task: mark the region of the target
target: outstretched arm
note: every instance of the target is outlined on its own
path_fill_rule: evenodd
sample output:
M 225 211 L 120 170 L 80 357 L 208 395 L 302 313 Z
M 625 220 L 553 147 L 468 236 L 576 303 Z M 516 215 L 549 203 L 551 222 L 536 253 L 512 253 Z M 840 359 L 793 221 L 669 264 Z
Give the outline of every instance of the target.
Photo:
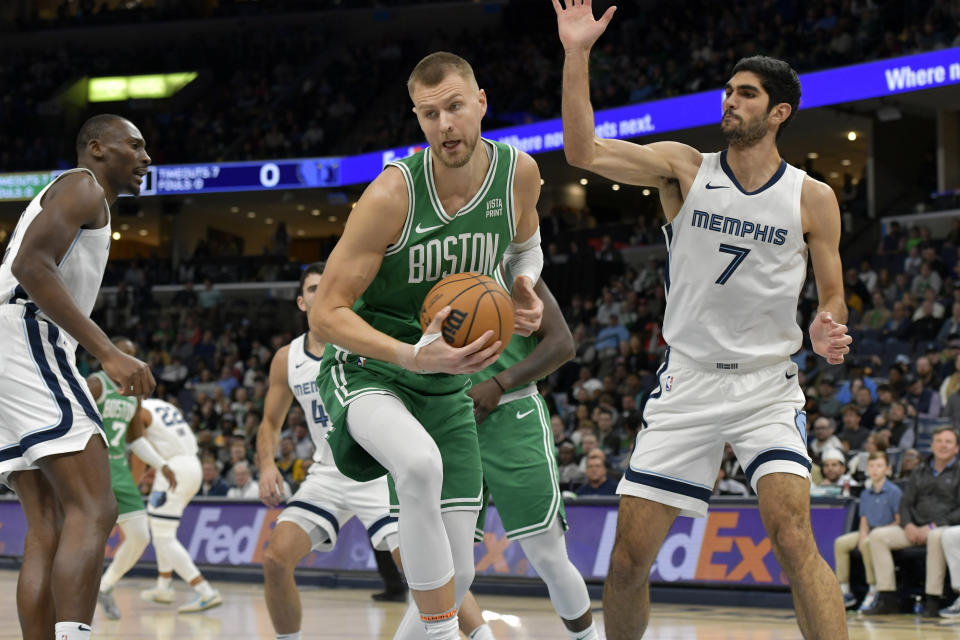
M 565 321 L 558 303 L 542 279 L 537 282 L 535 292 L 543 302 L 544 312 L 540 330 L 537 334 L 539 342 L 532 352 L 525 358 L 497 374 L 495 380 L 491 378 L 475 385 L 471 389 L 469 394 L 474 401 L 476 422 L 481 423 L 497 407 L 503 392 L 501 388 L 510 389 L 534 382 L 547 376 L 573 357 L 575 353 L 574 339 Z
M 559 0 L 553 0 L 558 22 L 558 32 L 565 51 L 563 74 L 562 111 L 565 157 L 571 165 L 588 170 L 616 181 L 636 185 L 655 186 L 664 179 L 679 178 L 684 195 L 695 176 L 702 159 L 700 153 L 691 147 L 675 142 L 660 142 L 647 145 L 640 145 L 620 140 L 600 138 L 596 136 L 593 110 L 590 101 L 588 65 L 591 48 L 610 22 L 616 7 L 612 7 L 598 20 L 594 19 L 590 0 L 566 0 L 567 8 L 563 8 Z

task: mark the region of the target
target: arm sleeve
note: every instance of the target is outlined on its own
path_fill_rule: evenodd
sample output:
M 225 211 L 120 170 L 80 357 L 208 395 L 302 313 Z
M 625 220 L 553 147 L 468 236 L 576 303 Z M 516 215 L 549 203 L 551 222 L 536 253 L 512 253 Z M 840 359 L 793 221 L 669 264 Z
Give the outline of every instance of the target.
M 148 465 L 157 469 L 161 469 L 166 463 L 153 446 L 145 437 L 141 436 L 132 442 L 130 445 L 131 450 L 142 460 Z

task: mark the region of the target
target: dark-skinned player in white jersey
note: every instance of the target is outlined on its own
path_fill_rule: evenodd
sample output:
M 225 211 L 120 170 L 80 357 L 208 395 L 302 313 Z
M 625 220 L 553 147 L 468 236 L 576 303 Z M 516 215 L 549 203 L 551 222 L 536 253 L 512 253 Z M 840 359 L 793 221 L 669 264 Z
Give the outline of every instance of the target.
M 644 145 L 596 137 L 589 95 L 588 64 L 590 50 L 612 19 L 615 6 L 595 20 L 590 0 L 553 1 L 565 54 L 562 110 L 566 158 L 573 165 L 623 183 L 654 186 L 676 178 L 684 204 L 663 226 L 669 249 L 664 336 L 669 346 L 658 375 L 659 386 L 647 403 L 634 454 L 618 490 L 621 495 L 617 533 L 604 593 L 605 628 L 608 640 L 641 638 L 649 619 L 649 573 L 654 560 L 677 515 L 704 516 L 726 440 L 731 443 L 759 499 L 759 510 L 777 559 L 791 585 L 798 623 L 805 638 L 847 638 L 845 616 L 838 582 L 816 548 L 809 519 L 809 459 L 805 450 L 804 396 L 796 380 L 797 368 L 788 357 L 802 346 L 802 332 L 796 324 L 796 306 L 805 278 L 808 251 L 814 267 L 820 306 L 808 332 L 813 350 L 831 364 L 840 364 L 849 350 L 839 248 L 840 216 L 836 197 L 830 187 L 785 164 L 775 142 L 798 108 L 801 88 L 796 73 L 784 62 L 760 56 L 739 61 L 726 85 L 720 129 L 730 146 L 722 153 L 704 153 L 674 141 Z
M 0 332 L 5 338 L 0 360 L 0 479 L 16 491 L 25 512 L 28 528 L 17 591 L 18 612 L 24 639 L 31 640 L 82 640 L 89 638 L 107 537 L 117 517 L 117 503 L 112 493 L 105 435 L 95 404 L 74 363 L 78 343 L 102 363 L 103 369 L 126 395 L 141 396 L 150 394 L 156 384 L 146 364 L 118 349 L 89 317 L 102 281 L 110 242 L 110 206 L 120 194 L 137 194 L 150 161 L 141 133 L 131 122 L 113 114 L 91 117 L 81 128 L 76 141 L 79 167 L 60 175 L 30 202 L 12 234 L 0 268 Z

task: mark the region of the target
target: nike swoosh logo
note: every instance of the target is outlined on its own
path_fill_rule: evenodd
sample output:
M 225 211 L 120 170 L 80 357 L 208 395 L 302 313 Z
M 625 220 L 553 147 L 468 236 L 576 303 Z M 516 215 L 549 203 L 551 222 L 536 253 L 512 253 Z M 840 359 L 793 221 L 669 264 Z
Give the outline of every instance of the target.
M 295 368 L 299 368 L 306 363 L 306 361 L 302 361 L 298 363 L 295 363 Z
M 788 379 L 788 380 L 796 376 L 798 374 L 796 373 L 792 374 L 785 374 L 786 379 Z
M 706 184 L 706 189 L 714 189 L 731 188 L 727 185 L 712 185 L 708 182 L 707 186 Z
M 522 413 L 518 411 L 516 415 L 517 419 L 522 419 L 528 415 L 529 415 L 535 410 L 529 410 L 527 411 Z
M 415 229 L 417 233 L 426 233 L 440 228 L 445 225 L 438 225 L 424 228 L 418 223 Z
M 91 631 L 91 627 L 82 624 L 78 624 L 78 630 L 81 631 Z

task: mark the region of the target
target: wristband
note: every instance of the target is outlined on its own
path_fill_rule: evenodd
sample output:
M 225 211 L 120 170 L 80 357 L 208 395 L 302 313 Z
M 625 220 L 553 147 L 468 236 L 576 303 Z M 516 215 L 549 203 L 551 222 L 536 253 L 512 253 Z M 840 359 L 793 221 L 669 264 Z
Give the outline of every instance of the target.
M 424 374 L 429 372 L 422 369 L 417 369 L 416 360 L 417 355 L 422 349 L 435 341 L 443 335 L 438 332 L 436 333 L 427 333 L 423 334 L 417 343 L 413 347 L 413 360 L 412 364 L 414 368 L 414 372 Z
M 499 381 L 496 376 L 495 374 L 491 379 L 495 382 L 500 389 L 502 393 L 505 393 L 506 391 L 504 387 Z
M 166 463 L 149 441 L 145 437 L 141 436 L 130 444 L 130 449 L 142 460 L 148 465 L 157 469 L 161 469 Z

